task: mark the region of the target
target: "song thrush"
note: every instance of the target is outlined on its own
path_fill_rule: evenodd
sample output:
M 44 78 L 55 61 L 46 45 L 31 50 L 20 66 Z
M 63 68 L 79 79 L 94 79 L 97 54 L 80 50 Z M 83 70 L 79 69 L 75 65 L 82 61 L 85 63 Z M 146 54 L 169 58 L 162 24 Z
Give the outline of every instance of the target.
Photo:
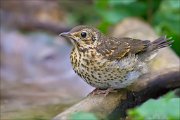
M 73 47 L 70 57 L 73 68 L 75 72 L 89 84 L 94 87 L 98 89 L 104 89 L 108 91 L 112 89 L 116 89 L 125 88 L 133 83 L 139 77 L 143 74 L 148 73 L 148 62 L 154 57 L 158 50 L 158 49 L 170 46 L 173 41 L 163 36 L 151 42 L 148 40 L 142 40 L 125 37 L 121 38 L 110 37 L 103 34 L 97 29 L 89 26 L 78 26 L 74 28 L 69 32 L 59 34 L 71 40 Z

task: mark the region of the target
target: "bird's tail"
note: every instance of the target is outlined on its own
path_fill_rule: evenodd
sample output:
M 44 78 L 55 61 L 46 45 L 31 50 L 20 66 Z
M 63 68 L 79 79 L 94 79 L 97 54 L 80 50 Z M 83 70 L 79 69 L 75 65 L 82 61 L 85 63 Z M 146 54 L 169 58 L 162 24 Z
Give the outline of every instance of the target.
M 143 61 L 149 61 L 155 57 L 157 53 L 157 50 L 165 47 L 171 46 L 173 42 L 174 41 L 170 39 L 172 38 L 166 38 L 166 36 L 162 36 L 152 42 L 149 41 L 149 43 L 147 43 L 147 47 L 146 52 L 141 55 L 140 59 Z
M 151 43 L 151 44 L 148 49 L 151 51 L 152 51 L 166 47 L 171 46 L 173 42 L 174 41 L 170 39 L 172 38 L 166 38 L 166 36 L 162 36 L 152 42 Z

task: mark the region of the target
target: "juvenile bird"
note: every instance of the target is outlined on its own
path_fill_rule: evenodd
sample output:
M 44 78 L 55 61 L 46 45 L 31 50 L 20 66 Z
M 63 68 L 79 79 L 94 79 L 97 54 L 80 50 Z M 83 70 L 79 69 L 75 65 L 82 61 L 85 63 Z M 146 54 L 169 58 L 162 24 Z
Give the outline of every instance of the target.
M 128 37 L 118 38 L 106 36 L 97 29 L 93 27 L 87 26 L 77 26 L 68 32 L 59 34 L 62 36 L 71 40 L 73 47 L 70 57 L 71 61 L 74 71 L 90 85 L 96 88 L 97 93 L 103 93 L 108 94 L 111 90 L 116 89 L 125 88 L 130 85 L 142 75 L 148 72 L 148 62 L 153 59 L 159 49 L 165 47 L 170 46 L 173 41 L 163 36 L 151 42 L 148 40 L 142 40 L 130 38 Z

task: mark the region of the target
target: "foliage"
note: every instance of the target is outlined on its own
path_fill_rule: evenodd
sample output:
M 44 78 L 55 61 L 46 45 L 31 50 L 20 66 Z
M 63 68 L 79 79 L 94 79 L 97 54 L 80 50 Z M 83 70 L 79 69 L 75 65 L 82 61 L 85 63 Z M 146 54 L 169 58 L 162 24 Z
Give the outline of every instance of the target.
M 150 120 L 154 119 L 165 120 L 173 120 L 180 119 L 180 108 L 179 110 L 180 104 L 180 98 L 175 97 L 174 93 L 172 92 L 169 93 L 163 97 L 157 100 L 155 100 L 151 99 L 146 102 L 139 107 L 132 109 L 128 111 L 129 116 L 135 120 L 145 120 L 143 119 Z
M 98 119 L 93 113 L 83 112 L 77 112 L 75 113 L 70 116 L 70 120 L 88 120 L 86 119 L 91 120 L 98 120 Z
M 99 25 L 99 30 L 100 28 L 103 32 L 107 32 L 108 27 L 117 23 L 127 17 L 132 16 L 145 16 L 145 12 L 147 8 L 147 5 L 142 2 L 143 1 L 137 2 L 137 0 L 117 1 L 118 0 L 107 0 L 101 1 L 103 0 L 96 0 L 94 6 L 95 4 L 95 8 L 98 14 L 101 18 L 102 21 L 101 22 Z
M 153 24 L 156 29 L 156 31 L 160 34 L 165 34 L 173 38 L 175 41 L 172 47 L 177 53 L 180 57 L 180 46 L 179 48 L 180 42 L 180 1 L 178 0 L 166 0 L 164 1 L 163 1 L 159 9 L 155 15 L 154 14 L 154 19 Z

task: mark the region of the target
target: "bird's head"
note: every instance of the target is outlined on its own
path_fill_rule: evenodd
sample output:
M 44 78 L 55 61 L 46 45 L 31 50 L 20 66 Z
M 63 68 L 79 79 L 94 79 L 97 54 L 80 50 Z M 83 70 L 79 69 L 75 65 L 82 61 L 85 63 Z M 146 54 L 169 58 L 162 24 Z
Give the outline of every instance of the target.
M 77 26 L 75 27 L 71 30 L 69 32 L 61 33 L 60 36 L 70 39 L 74 46 L 75 47 L 79 48 L 80 50 L 83 49 L 85 50 L 86 49 L 92 48 L 97 46 L 98 44 L 98 40 L 100 39 L 101 35 L 100 31 L 98 29 L 88 26 Z

